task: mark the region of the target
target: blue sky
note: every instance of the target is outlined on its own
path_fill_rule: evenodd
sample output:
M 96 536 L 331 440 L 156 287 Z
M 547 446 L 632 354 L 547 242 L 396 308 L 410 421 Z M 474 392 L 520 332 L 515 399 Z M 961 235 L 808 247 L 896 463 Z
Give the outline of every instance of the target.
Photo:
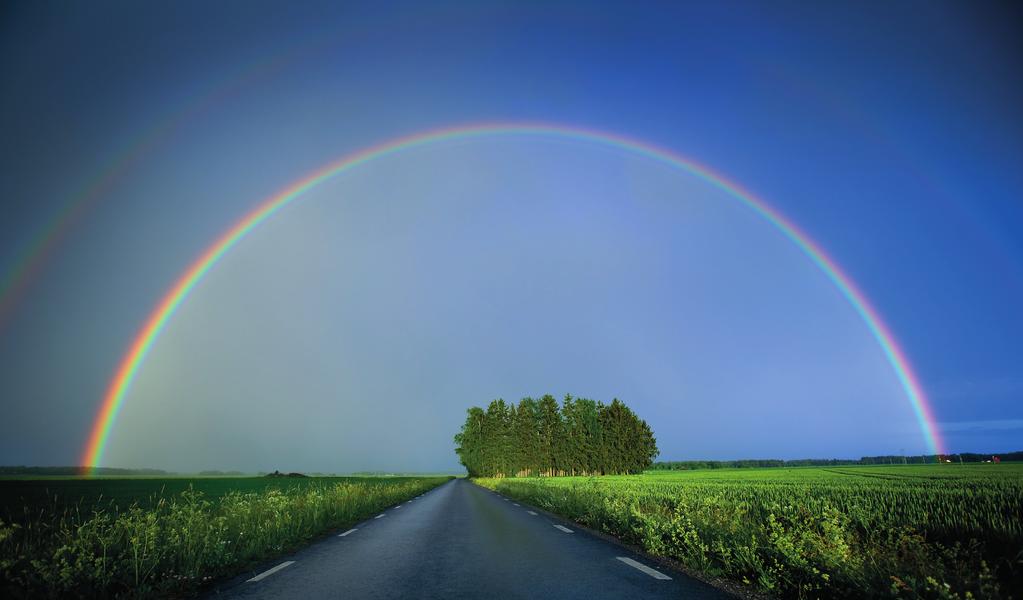
M 128 169 L 64 237 L 0 330 L 0 399 L 4 404 L 0 464 L 75 463 L 105 386 L 134 333 L 175 278 L 209 243 L 261 199 L 332 158 L 396 136 L 453 124 L 499 120 L 539 120 L 617 132 L 658 144 L 707 165 L 767 200 L 820 243 L 873 301 L 913 362 L 953 451 L 1018 450 L 1023 432 L 1023 316 L 1023 186 L 1019 8 L 949 3 L 729 3 L 725 5 L 455 4 L 306 5 L 248 3 L 50 6 L 37 3 L 6 7 L 0 42 L 3 218 L 0 222 L 0 269 L 8 273 L 28 241 L 105 168 L 133 156 Z M 453 467 L 450 438 L 468 404 L 549 392 L 624 399 L 652 423 L 666 458 L 852 456 L 924 449 L 905 400 L 865 328 L 819 272 L 774 232 L 704 184 L 640 159 L 589 146 L 519 138 L 431 148 L 377 163 L 317 191 L 247 239 L 198 287 L 148 358 L 111 441 L 110 464 L 174 468 L 423 469 Z M 366 451 L 376 440 L 388 440 L 389 452 Z

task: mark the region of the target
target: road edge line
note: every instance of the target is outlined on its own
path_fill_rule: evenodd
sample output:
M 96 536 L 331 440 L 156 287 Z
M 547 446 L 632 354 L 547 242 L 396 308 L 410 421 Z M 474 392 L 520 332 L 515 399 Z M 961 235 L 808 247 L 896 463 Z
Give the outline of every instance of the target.
M 246 583 L 251 583 L 258 582 L 297 562 L 295 561 L 285 561 L 247 580 Z
M 648 566 L 628 557 L 618 556 L 616 559 L 642 572 L 655 579 L 662 580 L 672 580 L 672 578 Z

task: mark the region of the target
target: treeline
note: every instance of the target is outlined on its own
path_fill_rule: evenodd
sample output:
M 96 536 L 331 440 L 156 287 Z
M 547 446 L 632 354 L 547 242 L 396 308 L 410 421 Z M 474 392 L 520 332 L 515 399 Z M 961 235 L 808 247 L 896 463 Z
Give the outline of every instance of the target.
M 986 454 L 974 453 L 964 453 L 915 456 L 884 456 L 864 457 L 859 460 L 857 464 L 926 464 L 951 462 L 956 463 L 976 463 L 991 462 L 996 459 L 1000 462 L 1008 462 L 1023 461 L 1023 451 Z
M 992 462 L 996 456 L 1000 462 L 1023 461 L 1023 451 L 988 454 L 966 453 L 943 455 L 920 455 L 912 456 L 890 455 L 863 457 L 859 459 L 799 459 L 791 460 L 769 459 L 749 459 L 729 461 L 704 460 L 684 461 L 658 461 L 651 466 L 651 470 L 692 470 L 738 468 L 755 468 L 821 466 L 881 465 L 898 464 L 910 464 L 963 463 L 973 463 Z
M 28 475 L 51 476 L 76 476 L 84 474 L 89 474 L 95 476 L 147 476 L 160 477 L 174 474 L 160 469 L 141 468 L 135 469 L 103 467 L 67 466 L 0 466 L 0 475 Z
M 659 452 L 650 426 L 617 398 L 607 405 L 593 400 L 566 395 L 560 407 L 554 396 L 545 395 L 538 399 L 524 398 L 516 405 L 500 399 L 492 401 L 486 409 L 475 407 L 468 409 L 466 421 L 455 438 L 456 452 L 471 477 L 504 477 L 594 475 L 638 473 L 648 468 Z
M 859 464 L 856 460 L 824 459 L 787 460 L 773 459 L 743 459 L 745 460 L 723 461 L 710 460 L 700 461 L 660 461 L 653 464 L 651 470 L 694 470 L 740 468 L 763 468 L 793 466 L 833 466 Z

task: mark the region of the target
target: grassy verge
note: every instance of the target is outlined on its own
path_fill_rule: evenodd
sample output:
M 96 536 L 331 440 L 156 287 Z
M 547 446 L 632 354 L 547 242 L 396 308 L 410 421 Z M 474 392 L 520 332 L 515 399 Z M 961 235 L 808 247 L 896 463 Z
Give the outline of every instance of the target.
M 193 488 L 168 496 L 159 494 L 127 506 L 90 507 L 87 511 L 56 498 L 52 506 L 65 508 L 58 510 L 26 506 L 17 520 L 0 522 L 0 595 L 7 597 L 69 597 L 179 596 L 197 592 L 206 581 L 240 572 L 246 565 L 287 551 L 328 530 L 354 523 L 447 481 L 447 477 L 430 478 L 315 480 L 299 485 L 264 487 L 256 491 L 226 491 L 213 497 Z
M 780 469 L 768 474 L 752 472 L 692 476 L 686 474 L 583 478 L 476 479 L 477 483 L 611 535 L 712 577 L 724 577 L 772 595 L 795 598 L 891 597 L 896 598 L 1016 598 L 1023 587 L 1023 482 L 1015 472 L 1006 477 L 934 478 L 911 471 L 855 470 L 844 473 L 802 469 L 788 474 Z

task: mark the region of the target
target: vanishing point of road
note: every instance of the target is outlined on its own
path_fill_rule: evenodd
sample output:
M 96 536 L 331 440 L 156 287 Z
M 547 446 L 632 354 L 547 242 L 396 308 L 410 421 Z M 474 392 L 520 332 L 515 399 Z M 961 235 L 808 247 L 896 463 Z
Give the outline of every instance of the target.
M 603 598 L 730 598 L 727 594 L 677 571 L 667 569 L 623 547 L 579 530 L 574 524 L 551 517 L 460 478 L 444 484 L 419 497 L 389 509 L 383 513 L 228 582 L 209 595 L 219 598 L 436 598 L 484 598 L 491 600 L 518 598 L 584 598 L 588 600 Z

